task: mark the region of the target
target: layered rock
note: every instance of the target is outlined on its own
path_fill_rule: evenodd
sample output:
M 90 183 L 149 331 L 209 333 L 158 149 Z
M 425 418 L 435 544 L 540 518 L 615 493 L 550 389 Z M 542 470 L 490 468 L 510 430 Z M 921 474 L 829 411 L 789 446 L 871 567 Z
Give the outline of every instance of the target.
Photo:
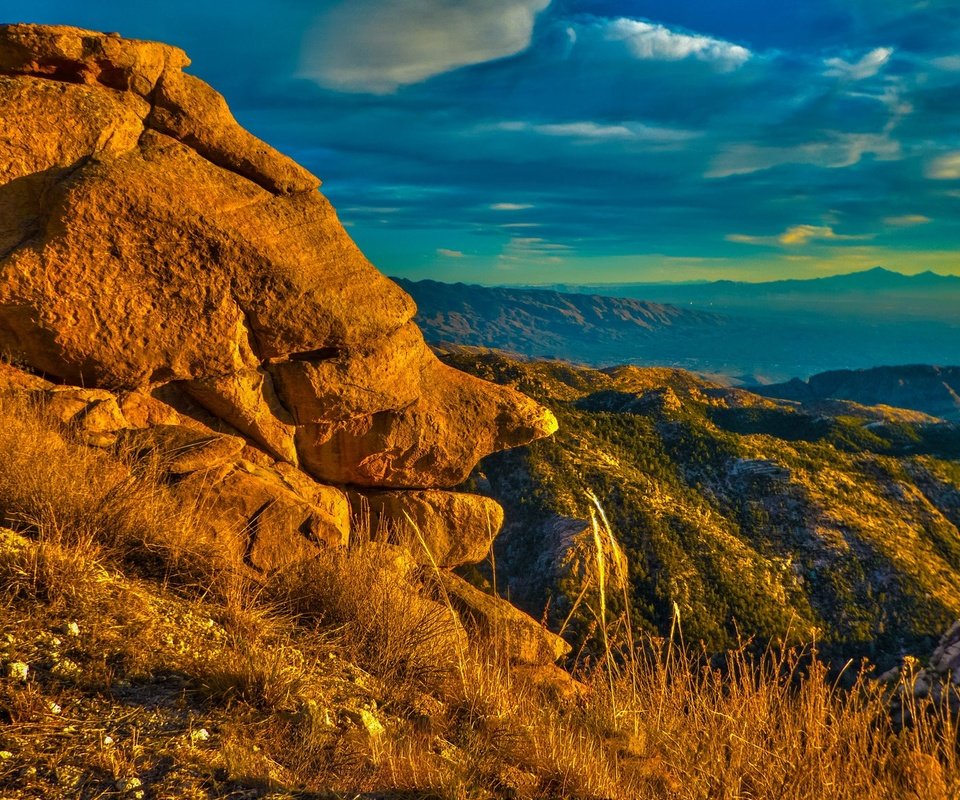
M 373 516 L 363 524 L 408 544 L 422 538 L 438 567 L 482 560 L 503 519 L 494 502 L 442 491 L 461 482 L 480 458 L 495 450 L 524 444 L 557 428 L 552 414 L 517 392 L 482 381 L 441 364 L 423 341 L 410 297 L 371 265 L 346 233 L 313 175 L 239 126 L 220 94 L 183 70 L 190 61 L 178 48 L 66 27 L 0 25 L 0 283 L 0 349 L 44 379 L 6 378 L 5 385 L 37 392 L 62 421 L 79 427 L 92 445 L 118 447 L 154 460 L 185 499 L 204 509 L 217 536 L 236 541 L 248 566 L 265 571 L 347 541 L 351 511 L 345 489 L 353 490 L 353 509 Z

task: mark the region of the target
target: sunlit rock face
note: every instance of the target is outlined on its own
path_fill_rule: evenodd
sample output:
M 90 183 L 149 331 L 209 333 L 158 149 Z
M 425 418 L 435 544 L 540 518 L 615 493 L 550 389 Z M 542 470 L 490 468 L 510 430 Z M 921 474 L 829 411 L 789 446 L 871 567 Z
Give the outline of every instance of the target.
M 220 94 L 183 70 L 190 61 L 178 48 L 66 27 L 0 26 L 0 338 L 0 347 L 52 383 L 110 391 L 118 415 L 94 436 L 109 442 L 123 430 L 167 425 L 240 438 L 203 446 L 217 463 L 180 459 L 175 478 L 188 494 L 200 485 L 220 499 L 210 506 L 230 510 L 224 529 L 261 527 L 260 540 L 245 555 L 265 569 L 348 536 L 346 485 L 356 509 L 364 492 L 376 495 L 372 508 L 383 517 L 411 512 L 444 548 L 444 561 L 482 558 L 501 519 L 486 499 L 435 494 L 462 481 L 482 456 L 550 434 L 557 426 L 551 413 L 517 392 L 473 378 L 438 362 L 411 321 L 416 309 L 410 297 L 373 267 L 343 229 L 317 178 L 240 127 Z M 191 438 L 182 430 L 163 430 L 155 447 Z M 436 493 L 403 498 L 381 492 L 425 489 Z

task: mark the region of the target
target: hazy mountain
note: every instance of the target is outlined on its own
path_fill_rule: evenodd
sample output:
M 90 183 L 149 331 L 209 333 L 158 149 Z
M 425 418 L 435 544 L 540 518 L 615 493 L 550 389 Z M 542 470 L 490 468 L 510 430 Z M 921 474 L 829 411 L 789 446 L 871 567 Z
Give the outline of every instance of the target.
M 816 374 L 805 381 L 797 379 L 784 383 L 753 388 L 758 393 L 766 396 L 806 402 L 829 399 L 848 400 L 870 405 L 882 404 L 913 409 L 947 419 L 960 421 L 960 367 L 941 367 L 926 365 L 893 366 L 862 370 L 843 370 Z
M 934 636 L 960 613 L 960 427 L 911 411 L 866 407 L 847 401 L 800 403 L 766 398 L 744 390 L 712 384 L 682 370 L 621 367 L 600 371 L 552 362 L 519 362 L 501 354 L 461 350 L 444 356 L 453 365 L 516 387 L 549 406 L 559 418 L 560 431 L 550 439 L 485 459 L 477 482 L 507 507 L 507 525 L 495 549 L 499 588 L 539 617 L 543 612 L 558 625 L 569 614 L 591 571 L 588 489 L 598 495 L 627 560 L 635 627 L 667 633 L 676 603 L 688 638 L 719 646 L 735 641 L 739 629 L 764 639 L 790 635 L 806 640 L 811 636 L 842 653 L 895 653 L 901 646 Z M 571 623 L 585 631 L 596 599 L 589 587 Z
M 414 281 L 395 279 L 415 300 L 419 309 L 417 321 L 431 343 L 492 347 L 534 357 L 551 357 L 591 364 L 610 364 L 641 357 L 682 357 L 696 348 L 702 339 L 728 327 L 735 327 L 735 321 L 723 316 L 628 298 L 564 293 L 551 290 L 484 287 L 459 283 L 448 284 L 430 280 Z
M 430 342 L 494 347 L 533 357 L 556 357 L 596 367 L 627 363 L 679 367 L 747 383 L 779 382 L 830 370 L 868 368 L 884 364 L 925 363 L 960 364 L 960 278 L 924 273 L 913 277 L 878 269 L 859 273 L 812 280 L 795 280 L 753 284 L 726 281 L 698 284 L 635 284 L 541 288 L 495 288 L 421 281 L 399 281 L 419 304 L 418 322 Z
M 864 271 L 812 279 L 795 279 L 760 282 L 721 281 L 685 283 L 632 283 L 589 285 L 558 285 L 550 287 L 561 291 L 595 293 L 614 296 L 641 298 L 653 301 L 725 311 L 736 310 L 754 315 L 776 313 L 785 309 L 793 313 L 839 314 L 870 318 L 881 314 L 889 318 L 936 320 L 960 324 L 960 277 L 940 275 L 929 271 L 909 276 L 880 267 Z

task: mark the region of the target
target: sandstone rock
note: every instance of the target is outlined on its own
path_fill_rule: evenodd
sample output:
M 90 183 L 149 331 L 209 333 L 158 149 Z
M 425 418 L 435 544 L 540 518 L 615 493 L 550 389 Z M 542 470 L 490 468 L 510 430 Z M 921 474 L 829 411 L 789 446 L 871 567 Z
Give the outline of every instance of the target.
M 41 377 L 20 369 L 10 364 L 0 361 L 0 391 L 10 391 L 14 392 L 42 390 L 51 388 L 53 384 Z
M 487 555 L 491 545 L 503 522 L 503 508 L 492 499 L 474 495 L 433 490 L 366 493 L 352 491 L 348 495 L 354 515 L 361 517 L 369 512 L 371 530 L 391 541 L 404 545 L 419 563 L 450 567 L 482 561 Z
M 294 441 L 295 430 L 291 417 L 277 397 L 269 374 L 261 370 L 248 370 L 228 375 L 183 382 L 183 388 L 195 401 L 213 414 L 265 448 L 274 457 L 298 464 L 298 458 Z
M 156 425 L 148 428 L 126 431 L 120 438 L 121 447 L 128 449 L 141 456 L 153 454 L 159 458 L 162 468 L 174 476 L 203 470 L 207 470 L 235 461 L 246 444 L 238 437 L 203 432 L 180 425 Z
M 183 418 L 173 407 L 146 392 L 137 391 L 120 394 L 118 400 L 121 411 L 130 424 L 131 428 L 143 428 L 155 425 L 178 425 L 183 424 Z
M 510 658 L 517 663 L 536 666 L 550 664 L 569 653 L 571 648 L 562 638 L 545 629 L 541 624 L 506 601 L 487 594 L 454 574 L 441 572 L 436 577 L 455 609 L 460 613 L 465 625 L 496 641 L 499 647 L 503 647 Z
M 151 93 L 161 74 L 168 68 L 176 70 L 189 65 L 190 61 L 181 49 L 164 44 L 122 38 L 115 34 L 103 34 L 66 26 L 45 26 L 29 24 L 4 25 L 0 39 L 0 72 L 41 76 L 59 81 L 88 84 L 100 83 L 113 89 L 126 90 L 145 97 Z
M 332 423 L 371 415 L 382 411 L 402 409 L 417 400 L 423 390 L 422 373 L 435 359 L 426 347 L 419 329 L 409 322 L 384 339 L 371 345 L 361 346 L 322 358 L 298 358 L 270 365 L 270 372 L 275 376 L 280 393 L 286 406 L 291 409 L 298 423 Z
M 175 70 L 166 70 L 160 77 L 153 100 L 154 104 L 148 123 L 154 129 L 171 135 L 193 148 L 210 161 L 251 180 L 269 191 L 286 194 L 294 192 L 316 190 L 321 182 L 306 170 L 250 134 L 235 121 L 223 97 L 199 79 Z
M 88 443 L 97 446 L 106 447 L 115 443 L 117 432 L 129 427 L 129 423 L 124 416 L 114 395 L 106 390 L 71 387 L 54 386 L 35 393 L 41 400 L 47 411 L 62 423 L 75 426 L 85 437 Z
M 490 452 L 520 445 L 553 433 L 558 425 L 551 412 L 512 389 L 491 385 L 436 362 L 429 367 L 423 383 L 424 393 L 415 403 L 400 411 L 389 411 L 334 426 L 316 424 L 299 426 L 297 433 L 298 451 L 306 468 L 321 480 L 365 486 L 410 487 L 454 486 L 465 480 L 472 466 Z
M 248 562 L 264 569 L 306 554 L 320 542 L 342 542 L 350 512 L 341 492 L 317 484 L 297 469 L 298 463 L 319 480 L 362 487 L 427 488 L 457 485 L 480 458 L 497 449 L 521 445 L 555 430 L 553 415 L 515 391 L 490 385 L 438 363 L 411 320 L 416 310 L 410 297 L 371 265 L 343 229 L 314 176 L 238 126 L 219 93 L 181 70 L 190 62 L 178 49 L 69 27 L 0 26 L 0 117 L 6 124 L 0 142 L 0 348 L 55 380 L 115 393 L 77 411 L 107 439 L 123 428 L 170 426 L 197 431 L 186 451 L 168 459 L 180 490 L 218 510 L 210 524 L 241 539 Z M 480 540 L 454 537 L 439 524 L 438 514 L 450 512 L 471 526 L 486 502 L 438 497 L 404 506 L 430 533 L 445 563 L 479 557 Z M 162 427 L 140 437 L 158 451 L 189 435 Z M 201 437 L 238 432 L 255 444 L 235 453 L 238 439 Z
M 242 460 L 213 470 L 192 473 L 174 485 L 174 492 L 195 506 L 197 519 L 218 539 L 227 543 L 248 566 L 265 572 L 313 557 L 321 548 L 346 546 L 349 534 L 349 506 L 343 493 L 331 487 L 317 486 L 313 497 L 309 499 L 300 495 L 274 470 L 266 469 Z

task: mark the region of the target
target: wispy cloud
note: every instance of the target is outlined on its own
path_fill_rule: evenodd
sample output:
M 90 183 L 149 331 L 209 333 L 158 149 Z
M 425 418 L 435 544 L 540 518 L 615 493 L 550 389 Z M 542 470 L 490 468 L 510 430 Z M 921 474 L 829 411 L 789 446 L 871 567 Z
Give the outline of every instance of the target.
M 927 224 L 932 222 L 931 218 L 927 216 L 918 214 L 909 214 L 905 215 L 895 216 L 888 217 L 884 219 L 885 224 L 892 227 L 910 227 Z
M 568 245 L 549 241 L 540 237 L 512 237 L 499 256 L 500 266 L 506 269 L 524 265 L 555 264 L 562 262 L 563 257 L 572 253 L 573 248 Z
M 320 12 L 305 39 L 301 54 L 300 75 L 324 86 L 342 91 L 384 94 L 456 68 L 485 62 L 519 53 L 529 47 L 536 15 L 550 4 L 550 0 L 419 0 L 336 0 Z
M 526 204 L 506 202 L 492 204 L 488 207 L 492 210 L 499 211 L 520 211 L 533 208 L 533 204 Z
M 582 121 L 559 123 L 534 123 L 523 121 L 504 121 L 495 126 L 500 130 L 510 132 L 532 132 L 540 135 L 586 141 L 634 141 L 656 143 L 673 143 L 686 141 L 698 137 L 697 132 L 666 127 L 654 126 L 638 122 L 624 122 L 617 124 L 602 124 L 590 121 Z
M 953 180 L 960 179 L 960 151 L 955 151 L 943 155 L 934 159 L 928 164 L 926 173 L 929 178 L 937 180 Z
M 635 19 L 621 18 L 608 22 L 604 35 L 609 41 L 623 41 L 636 59 L 647 60 L 677 61 L 689 58 L 711 63 L 724 70 L 732 70 L 744 65 L 753 55 L 748 48 L 723 40 L 704 35 L 687 33 L 671 29 L 663 25 Z
M 805 224 L 792 226 L 783 232 L 778 238 L 779 243 L 788 246 L 802 246 L 814 241 L 835 241 L 864 239 L 864 236 L 839 235 L 829 226 L 820 226 Z
M 833 132 L 827 140 L 804 143 L 789 147 L 779 147 L 749 143 L 738 143 L 730 145 L 715 158 L 706 174 L 707 178 L 720 178 L 757 172 L 788 164 L 802 164 L 831 169 L 848 167 L 858 164 L 865 155 L 871 155 L 878 160 L 898 160 L 902 155 L 900 143 L 887 134 L 849 133 Z
M 465 253 L 462 251 L 444 248 L 438 248 L 436 252 L 439 255 L 446 258 L 465 258 Z
M 870 51 L 857 61 L 852 63 L 838 57 L 826 59 L 824 63 L 827 68 L 825 75 L 851 81 L 859 81 L 876 75 L 890 60 L 894 52 L 893 48 L 887 47 L 879 47 Z
M 759 236 L 735 233 L 725 236 L 725 240 L 729 242 L 759 246 L 781 246 L 790 248 L 804 246 L 814 242 L 828 242 L 832 243 L 848 241 L 861 241 L 873 238 L 869 235 L 857 235 L 839 234 L 829 225 L 798 224 L 789 227 L 777 236 Z

